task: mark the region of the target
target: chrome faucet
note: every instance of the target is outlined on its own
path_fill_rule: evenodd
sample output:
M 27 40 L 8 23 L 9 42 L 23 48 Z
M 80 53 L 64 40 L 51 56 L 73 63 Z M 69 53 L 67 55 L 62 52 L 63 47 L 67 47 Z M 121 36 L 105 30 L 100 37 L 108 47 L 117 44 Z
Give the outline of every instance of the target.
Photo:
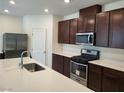
M 31 56 L 29 57 L 32 58 L 31 53 L 28 51 L 23 51 L 21 54 L 21 63 L 19 63 L 19 65 L 21 68 L 22 70 L 23 68 L 23 62 L 24 64 L 23 59 L 23 55 L 26 53 Z

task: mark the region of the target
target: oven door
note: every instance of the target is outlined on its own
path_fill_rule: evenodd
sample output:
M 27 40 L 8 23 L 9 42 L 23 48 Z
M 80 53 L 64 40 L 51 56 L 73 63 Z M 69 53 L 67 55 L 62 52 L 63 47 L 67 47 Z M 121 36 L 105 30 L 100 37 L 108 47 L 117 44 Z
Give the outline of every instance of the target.
M 73 61 L 71 61 L 71 65 L 69 66 L 71 66 L 70 70 L 71 74 L 72 75 L 81 79 L 84 81 L 87 81 L 88 67 L 88 65 L 77 63 Z

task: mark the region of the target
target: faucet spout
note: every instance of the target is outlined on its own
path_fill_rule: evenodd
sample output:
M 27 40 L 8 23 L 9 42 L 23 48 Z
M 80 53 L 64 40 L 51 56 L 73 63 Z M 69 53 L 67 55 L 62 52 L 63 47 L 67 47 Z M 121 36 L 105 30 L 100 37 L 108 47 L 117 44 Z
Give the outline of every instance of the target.
M 20 61 L 19 65 L 21 68 L 22 69 L 23 69 L 23 65 L 24 61 L 23 63 L 23 57 L 25 53 L 29 54 L 30 56 L 30 58 L 32 58 L 31 53 L 28 51 L 23 51 L 21 54 L 21 63 Z

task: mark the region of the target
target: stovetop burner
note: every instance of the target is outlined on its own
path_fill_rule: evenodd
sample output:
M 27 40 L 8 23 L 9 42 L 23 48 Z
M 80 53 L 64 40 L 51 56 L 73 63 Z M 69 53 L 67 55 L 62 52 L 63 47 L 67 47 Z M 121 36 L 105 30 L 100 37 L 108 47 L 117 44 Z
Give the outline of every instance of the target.
M 81 55 L 75 56 L 74 55 L 71 59 L 71 61 L 82 64 L 88 64 L 88 61 L 96 60 L 99 59 L 99 51 L 95 50 L 82 49 L 81 51 Z

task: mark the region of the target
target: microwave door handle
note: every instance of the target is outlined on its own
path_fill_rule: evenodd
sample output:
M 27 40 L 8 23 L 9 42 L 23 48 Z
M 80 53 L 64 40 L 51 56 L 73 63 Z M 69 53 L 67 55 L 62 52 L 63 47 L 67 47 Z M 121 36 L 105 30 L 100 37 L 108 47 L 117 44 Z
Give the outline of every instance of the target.
M 88 35 L 88 43 L 90 43 L 90 35 Z

